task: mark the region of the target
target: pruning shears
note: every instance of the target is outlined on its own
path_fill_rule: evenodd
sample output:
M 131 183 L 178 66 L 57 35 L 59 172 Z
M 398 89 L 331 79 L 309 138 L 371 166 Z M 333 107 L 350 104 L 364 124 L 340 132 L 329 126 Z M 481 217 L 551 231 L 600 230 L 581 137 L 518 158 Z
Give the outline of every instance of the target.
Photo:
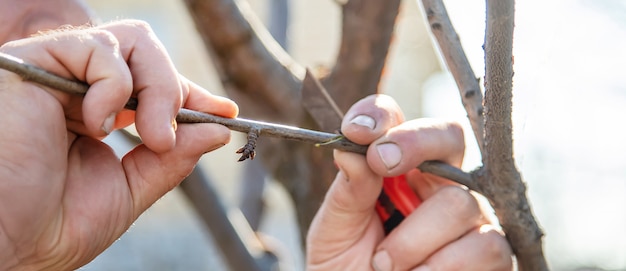
M 385 234 L 389 234 L 393 229 L 403 221 L 406 216 L 407 216 L 421 204 L 421 200 L 412 189 L 407 182 L 406 175 L 402 175 L 394 177 L 385 177 L 383 180 L 383 188 L 380 194 L 375 208 L 382 222 Z
M 383 188 L 380 194 L 375 208 L 382 223 L 386 234 L 390 233 L 407 216 L 420 205 L 421 201 L 412 189 L 407 182 L 405 174 L 394 177 L 385 177 L 383 181 Z M 322 130 L 331 131 L 335 130 L 340 126 L 344 115 L 326 90 L 310 71 L 307 69 L 306 73 L 302 86 L 302 101 L 303 105 L 315 120 Z

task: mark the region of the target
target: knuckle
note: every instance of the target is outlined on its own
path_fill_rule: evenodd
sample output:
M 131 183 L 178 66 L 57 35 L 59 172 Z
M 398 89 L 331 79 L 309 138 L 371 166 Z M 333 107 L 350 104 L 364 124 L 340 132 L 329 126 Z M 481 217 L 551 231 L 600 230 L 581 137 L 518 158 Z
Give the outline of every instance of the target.
M 449 122 L 447 125 L 449 130 L 456 141 L 457 140 L 463 142 L 464 138 L 464 135 L 463 128 L 460 123 L 456 122 Z
M 485 253 L 491 257 L 495 262 L 499 262 L 504 267 L 512 265 L 512 261 L 511 257 L 512 253 L 511 248 L 505 238 L 496 231 L 491 231 L 485 235 Z
M 138 37 L 153 36 L 154 32 L 152 28 L 148 22 L 142 20 L 132 19 L 127 19 L 118 21 L 103 25 L 98 28 L 107 30 L 120 35 L 124 37 Z
M 457 186 L 450 185 L 442 188 L 438 193 L 443 199 L 443 201 L 447 202 L 449 207 L 449 214 L 454 217 L 458 219 L 463 221 L 470 220 L 478 220 L 480 217 L 480 210 L 475 198 L 467 191 L 461 187 Z
M 116 48 L 119 47 L 119 42 L 113 33 L 109 32 L 110 31 L 103 30 L 93 29 L 95 30 L 90 30 L 89 33 L 90 40 L 100 46 L 112 47 Z
M 138 31 L 143 32 L 153 32 L 153 31 L 150 25 L 146 21 L 134 19 L 129 19 L 131 20 L 124 20 L 125 24 Z
M 462 163 L 465 150 L 465 145 L 464 132 L 462 126 L 457 122 L 451 122 L 447 124 L 450 138 L 450 142 L 455 142 L 458 144 L 447 144 L 452 147 L 451 153 L 456 157 L 452 157 L 452 161 L 458 162 L 458 167 Z
M 122 35 L 140 37 L 151 36 L 155 34 L 150 24 L 145 21 L 141 20 L 133 19 L 127 19 L 129 20 L 124 20 L 113 26 L 117 31 L 119 33 L 125 33 Z
M 465 144 L 463 127 L 457 122 L 451 122 L 447 124 L 449 133 L 451 137 L 451 142 L 459 142 L 460 144 L 453 146 L 457 146 L 461 150 L 459 151 L 463 152 L 465 148 Z
M 483 250 L 488 258 L 494 261 L 494 263 L 499 263 L 500 266 L 505 267 L 512 265 L 511 259 L 512 251 L 509 244 L 506 240 L 500 233 L 493 229 L 492 229 L 480 235 L 482 236 Z

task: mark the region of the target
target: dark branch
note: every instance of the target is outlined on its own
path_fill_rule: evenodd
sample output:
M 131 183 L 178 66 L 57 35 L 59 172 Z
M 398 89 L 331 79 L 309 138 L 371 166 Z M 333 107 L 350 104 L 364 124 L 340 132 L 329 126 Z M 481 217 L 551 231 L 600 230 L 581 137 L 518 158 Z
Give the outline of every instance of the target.
M 468 59 L 462 47 L 459 37 L 454 28 L 447 13 L 446 9 L 442 0 L 422 0 L 424 10 L 427 16 L 430 28 L 437 41 L 447 66 L 455 80 L 460 93 L 461 98 L 469 119 L 481 152 L 484 156 L 484 136 L 483 97 L 478 80 L 472 69 Z
M 232 270 L 243 270 L 260 271 L 273 270 L 272 267 L 277 265 L 278 261 L 277 256 L 266 248 L 255 234 L 251 233 L 252 229 L 248 225 L 227 212 L 228 208 L 225 207 L 220 197 L 208 176 L 204 173 L 200 167 L 195 167 L 191 174 L 180 184 L 180 187 L 187 197 L 214 240 L 223 256 L 226 262 Z
M 357 100 L 370 94 L 377 93 L 381 77 L 386 60 L 393 32 L 401 1 L 397 0 L 378 1 L 364 0 L 350 0 L 341 5 L 342 13 L 342 28 L 341 43 L 335 64 L 332 68 L 331 73 L 321 81 L 341 110 L 345 113 Z
M 297 124 L 304 112 L 300 105 L 300 97 L 301 81 L 304 76 L 304 68 L 293 60 L 272 37 L 245 1 L 221 0 L 184 0 L 186 5 L 206 46 L 208 52 L 212 54 L 213 62 L 228 95 L 240 105 L 242 115 L 259 117 L 276 122 Z

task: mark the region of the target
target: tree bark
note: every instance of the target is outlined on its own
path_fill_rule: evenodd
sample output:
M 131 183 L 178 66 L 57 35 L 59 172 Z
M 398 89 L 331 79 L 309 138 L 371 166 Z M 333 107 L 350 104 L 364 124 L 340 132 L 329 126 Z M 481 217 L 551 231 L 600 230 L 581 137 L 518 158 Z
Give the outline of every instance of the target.
M 392 36 L 396 18 L 398 14 L 401 1 L 397 0 L 382 1 L 362 0 L 351 0 L 342 6 L 342 32 L 341 43 L 336 63 L 331 73 L 321 81 L 337 104 L 345 113 L 353 103 L 366 96 L 377 92 Z
M 517 258 L 519 270 L 549 270 L 542 249 L 542 239 L 543 233 L 534 218 L 526 196 L 526 187 L 515 165 L 515 160 L 513 154 L 512 122 L 511 118 L 512 108 L 512 98 L 513 58 L 512 54 L 514 19 L 514 0 L 487 0 L 487 24 L 485 42 L 485 63 L 486 71 L 485 80 L 486 84 L 485 99 L 485 152 L 483 156 L 483 169 L 478 172 L 479 182 L 482 192 L 490 199 L 502 226 Z
M 512 98 L 513 58 L 512 53 L 514 18 L 514 0 L 487 0 L 487 25 L 485 43 L 485 64 L 486 69 L 485 84 L 485 117 L 483 118 L 482 96 L 479 89 L 478 82 L 464 53 L 459 40 L 441 0 L 422 0 L 424 11 L 427 15 L 431 29 L 437 40 L 442 53 L 459 89 L 463 103 L 482 152 L 483 166 L 473 173 L 469 188 L 485 195 L 491 202 L 516 256 L 519 270 L 548 270 L 542 248 L 542 232 L 534 218 L 526 196 L 526 187 L 515 165 L 512 142 Z

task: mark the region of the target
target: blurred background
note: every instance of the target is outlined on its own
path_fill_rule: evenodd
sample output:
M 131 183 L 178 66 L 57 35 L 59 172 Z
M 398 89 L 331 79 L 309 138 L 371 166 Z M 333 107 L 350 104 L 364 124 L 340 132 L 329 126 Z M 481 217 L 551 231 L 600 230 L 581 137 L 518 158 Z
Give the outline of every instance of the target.
M 535 214 L 546 233 L 544 244 L 549 263 L 554 270 L 626 270 L 626 130 L 618 118 L 626 116 L 626 20 L 626 2 L 619 0 L 529 0 L 516 3 L 514 102 L 514 137 L 516 161 L 529 188 L 528 193 Z M 176 189 L 154 204 L 110 249 L 80 270 L 222 270 L 226 269 L 212 238 L 205 230 L 181 192 Z M 480 158 L 454 82 L 443 64 L 427 28 L 418 1 L 404 0 L 380 90 L 397 98 L 409 118 L 430 117 L 455 119 L 465 125 L 468 145 L 464 169 L 470 170 L 480 165 Z M 222 93 L 221 85 L 182 2 L 174 0 L 86 0 L 103 21 L 131 18 L 144 20 L 150 23 L 167 48 L 181 73 L 214 93 Z M 341 14 L 337 2 L 329 0 L 249 0 L 250 5 L 267 24 L 276 18 L 271 11 L 287 3 L 290 11 L 286 35 L 282 44 L 297 62 L 308 67 L 332 66 L 339 44 Z M 303 255 L 290 199 L 281 186 L 268 179 L 264 194 L 265 212 L 259 227 L 260 231 L 277 240 L 285 256 L 281 266 L 287 270 L 303 270 Z M 485 15 L 484 1 L 446 0 L 445 4 L 477 76 L 484 76 L 483 44 Z M 243 135 L 233 132 L 233 142 L 221 149 L 205 156 L 201 163 L 212 175 L 224 205 L 235 211 L 241 199 L 239 178 L 242 168 L 234 151 L 243 144 Z M 129 148 L 113 135 L 109 140 L 121 156 Z

